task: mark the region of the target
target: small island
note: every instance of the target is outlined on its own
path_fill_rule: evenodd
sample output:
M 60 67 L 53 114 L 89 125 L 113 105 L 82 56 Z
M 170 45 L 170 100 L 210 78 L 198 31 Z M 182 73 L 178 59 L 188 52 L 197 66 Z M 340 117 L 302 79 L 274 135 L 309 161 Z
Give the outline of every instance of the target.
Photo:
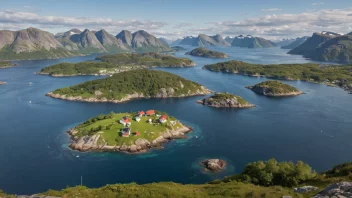
M 221 108 L 248 108 L 255 107 L 255 105 L 249 103 L 245 100 L 239 96 L 234 95 L 227 93 L 217 93 L 215 94 L 202 100 L 197 101 L 197 103 L 208 106 L 212 107 Z
M 246 63 L 247 62 L 231 60 L 233 61 L 222 62 L 206 65 L 203 67 L 204 69 L 216 72 L 230 73 L 256 77 L 262 76 L 264 77 L 281 80 L 300 80 L 309 82 L 320 83 L 325 84 L 329 86 L 336 86 L 344 89 L 345 91 L 352 92 L 352 65 L 321 65 L 313 63 L 295 64 L 276 64 L 266 65 Z
M 226 161 L 219 159 L 210 159 L 203 161 L 199 164 L 204 167 L 206 171 L 217 172 L 223 170 L 226 166 Z
M 185 55 L 188 55 L 201 57 L 212 58 L 228 58 L 227 54 L 221 52 L 213 51 L 203 47 L 199 47 L 197 48 L 196 48 L 191 51 L 186 53 Z
M 2 85 L 6 84 L 6 82 L 0 81 L 0 85 Z
M 258 94 L 275 97 L 295 96 L 302 94 L 303 94 L 303 92 L 292 86 L 282 83 L 279 81 L 270 80 L 255 85 L 246 87 L 247 88 Z
M 38 73 L 44 75 L 49 75 L 55 77 L 71 76 L 92 75 L 110 75 L 127 71 L 146 68 L 159 67 L 188 67 L 195 66 L 195 64 L 192 60 L 183 58 L 177 58 L 169 55 L 165 55 L 156 53 L 147 53 L 141 54 L 121 53 L 123 54 L 106 55 L 95 58 L 102 61 L 88 61 L 77 63 L 61 63 L 57 64 L 44 68 Z
M 83 151 L 106 151 L 132 153 L 142 153 L 147 151 L 152 148 L 162 148 L 162 144 L 174 139 L 186 138 L 185 134 L 192 131 L 192 129 L 183 125 L 180 121 L 166 113 L 164 113 L 154 110 L 144 111 L 129 113 L 111 113 L 107 115 L 102 115 L 90 119 L 68 131 L 71 136 L 72 143 L 68 146 L 74 150 Z
M 177 52 L 180 51 L 185 51 L 186 49 L 180 46 L 172 46 L 171 49 Z
M 74 101 L 95 102 L 107 102 L 118 103 L 140 98 L 161 98 L 184 97 L 208 94 L 212 92 L 199 84 L 185 79 L 177 75 L 162 71 L 142 69 L 137 69 L 139 70 L 128 71 L 112 75 L 113 76 L 103 79 L 99 79 L 82 83 L 77 85 L 56 90 L 45 95 L 55 98 Z
M 1 69 L 6 68 L 13 67 L 11 66 L 16 66 L 16 64 L 14 64 L 9 61 L 0 61 L 0 67 Z

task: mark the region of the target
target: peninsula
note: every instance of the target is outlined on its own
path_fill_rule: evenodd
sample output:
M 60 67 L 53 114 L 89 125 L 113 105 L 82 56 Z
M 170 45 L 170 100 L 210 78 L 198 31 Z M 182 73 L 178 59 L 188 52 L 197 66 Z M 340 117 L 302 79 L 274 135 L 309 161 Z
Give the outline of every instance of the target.
M 279 97 L 292 96 L 296 96 L 302 94 L 303 94 L 303 92 L 292 86 L 282 83 L 279 81 L 270 80 L 268 81 L 262 82 L 255 85 L 246 87 L 256 93 L 267 96 Z
M 205 95 L 212 92 L 199 84 L 185 79 L 179 76 L 167 72 L 154 70 L 140 69 L 137 70 L 124 72 L 112 75 L 111 77 L 86 82 L 76 85 L 56 90 L 45 95 L 55 98 L 74 101 L 97 102 L 107 102 L 118 103 L 127 101 L 138 98 L 160 98 L 181 97 L 185 97 L 199 95 Z
M 227 54 L 221 52 L 213 51 L 203 47 L 199 47 L 197 48 L 196 48 L 191 51 L 186 53 L 185 55 L 198 56 L 198 57 L 213 58 L 228 58 Z
M 249 103 L 245 100 L 239 96 L 234 95 L 227 93 L 217 93 L 213 95 L 202 100 L 197 101 L 197 103 L 212 107 L 221 108 L 248 108 L 255 107 L 255 105 Z
M 103 62 L 92 61 L 88 61 L 77 63 L 61 63 L 46 67 L 41 70 L 38 74 L 49 75 L 55 77 L 69 76 L 90 75 L 111 75 L 117 73 L 138 69 L 148 68 L 155 67 L 186 67 L 195 66 L 195 64 L 192 60 L 184 58 L 178 58 L 168 55 L 164 55 L 156 53 L 134 54 L 130 54 L 124 53 L 126 54 L 105 55 L 97 58 L 97 60 L 101 60 Z
M 102 115 L 92 118 L 68 131 L 72 138 L 72 143 L 70 144 L 70 148 L 80 151 L 108 151 L 115 152 L 138 153 L 145 152 L 152 148 L 161 148 L 163 143 L 165 143 L 173 139 L 182 138 L 186 138 L 185 134 L 191 131 L 191 128 L 185 126 L 175 118 L 165 113 L 153 110 L 149 110 L 145 112 L 141 111 L 132 113 L 111 113 L 107 115 Z
M 14 66 L 16 65 L 14 64 L 9 61 L 0 61 L 0 68 L 8 68 Z
M 240 61 L 228 61 L 214 64 L 206 65 L 203 68 L 211 71 L 228 73 L 239 74 L 249 76 L 261 76 L 274 79 L 287 80 L 300 80 L 317 83 L 322 83 L 331 86 L 337 86 L 342 88 L 349 92 L 352 92 L 352 65 L 338 65 L 340 66 L 332 65 L 321 65 L 312 63 L 298 64 L 275 64 L 269 65 L 253 64 Z
M 132 53 L 127 53 L 110 55 L 106 55 L 95 58 L 102 61 L 119 65 L 139 66 L 156 67 L 189 67 L 197 65 L 191 60 L 186 58 L 177 58 L 173 56 L 169 55 L 156 53 L 152 52 L 153 53 L 136 54 Z

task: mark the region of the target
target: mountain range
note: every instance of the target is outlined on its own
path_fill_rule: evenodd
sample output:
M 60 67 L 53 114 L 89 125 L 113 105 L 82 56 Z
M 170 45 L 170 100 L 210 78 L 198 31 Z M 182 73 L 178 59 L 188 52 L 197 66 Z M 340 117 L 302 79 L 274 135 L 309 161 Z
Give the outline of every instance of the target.
M 200 46 L 202 47 L 207 46 L 231 46 L 231 44 L 224 40 L 222 36 L 219 34 L 213 36 L 209 36 L 204 34 L 200 34 L 196 37 L 190 36 L 185 37 L 181 40 L 176 41 L 178 42 L 173 42 L 174 45 L 189 45 L 197 47 Z
M 246 35 L 246 36 L 241 35 L 234 38 L 233 39 L 231 46 L 236 47 L 255 48 L 263 48 L 276 47 L 277 45 L 273 42 L 260 37 L 254 37 L 250 35 Z
M 284 49 L 293 49 L 297 47 L 303 43 L 310 37 L 307 36 L 303 36 L 305 37 L 299 37 L 295 39 L 290 39 L 291 42 L 284 45 L 281 45 L 281 48 Z
M 103 29 L 98 31 L 91 31 L 87 29 L 83 31 L 83 32 L 77 29 L 72 29 L 66 32 L 58 33 L 55 36 L 51 33 L 34 28 L 29 28 L 18 31 L 0 30 L 0 59 L 6 60 L 39 59 L 50 59 L 95 53 L 107 53 L 130 52 L 161 52 L 172 51 L 172 49 L 170 48 L 154 36 L 142 30 L 132 33 L 126 30 L 121 31 L 118 35 L 114 36 Z
M 319 61 L 329 61 L 348 62 L 352 62 L 352 33 L 344 35 L 331 32 L 324 32 L 318 33 L 314 33 L 313 35 L 300 45 L 293 49 L 288 52 L 290 54 L 294 54 L 303 55 L 304 57 Z

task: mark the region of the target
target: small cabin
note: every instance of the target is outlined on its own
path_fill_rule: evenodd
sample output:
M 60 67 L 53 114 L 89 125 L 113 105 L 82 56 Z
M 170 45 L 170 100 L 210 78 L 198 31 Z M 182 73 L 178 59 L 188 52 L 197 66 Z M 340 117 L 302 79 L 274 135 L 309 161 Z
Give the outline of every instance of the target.
M 141 117 L 145 115 L 145 112 L 143 111 L 139 111 L 138 114 L 139 117 Z
M 129 128 L 123 128 L 121 132 L 122 137 L 129 137 L 131 132 L 131 129 Z
M 136 136 L 139 136 L 140 134 L 141 133 L 137 131 L 133 134 Z
M 147 116 L 150 116 L 155 115 L 155 111 L 153 110 L 148 110 L 146 113 Z
M 137 122 L 140 122 L 141 118 L 138 116 L 136 116 L 135 119 Z
M 120 123 L 124 125 L 125 127 L 127 124 L 131 124 L 131 119 L 125 116 L 121 118 Z
M 165 123 L 167 121 L 167 117 L 164 113 L 161 117 L 160 115 L 159 122 L 161 123 Z

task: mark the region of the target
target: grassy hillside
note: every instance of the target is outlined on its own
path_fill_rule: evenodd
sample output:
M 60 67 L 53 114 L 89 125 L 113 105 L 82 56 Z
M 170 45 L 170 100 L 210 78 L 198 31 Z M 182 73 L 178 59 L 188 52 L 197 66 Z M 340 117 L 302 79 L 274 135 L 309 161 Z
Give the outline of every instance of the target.
M 347 163 L 336 166 L 327 172 L 317 173 L 307 164 L 300 161 L 296 163 L 290 162 L 277 162 L 274 158 L 266 162 L 262 161 L 249 163 L 240 174 L 227 177 L 221 180 L 217 180 L 204 184 L 181 184 L 170 182 L 162 182 L 139 185 L 135 183 L 125 184 L 113 184 L 98 188 L 88 188 L 84 186 L 69 187 L 60 191 L 50 190 L 42 194 L 50 196 L 86 198 L 94 198 L 137 197 L 141 198 L 148 197 L 154 198 L 165 197 L 192 197 L 197 198 L 220 197 L 261 198 L 280 198 L 284 196 L 291 196 L 295 198 L 307 198 L 315 195 L 330 184 L 336 183 L 342 181 L 352 181 L 352 163 Z M 295 193 L 292 188 L 306 185 L 312 185 L 318 187 L 319 189 L 305 194 Z M 10 195 L 6 195 L 0 192 L 0 196 L 7 197 L 15 197 Z
M 303 64 L 285 64 L 267 65 L 253 64 L 247 63 L 240 61 L 229 61 L 227 62 L 223 62 L 210 65 L 205 65 L 204 68 L 211 71 L 231 73 L 236 73 L 244 75 L 255 76 L 265 76 L 269 78 L 279 79 L 294 80 L 303 80 L 316 82 L 321 83 L 333 84 L 339 86 L 343 88 L 348 89 L 352 88 L 352 65 L 336 66 L 325 66 L 321 67 L 320 65 L 311 63 Z
M 61 63 L 57 64 L 47 67 L 43 68 L 40 72 L 40 74 L 46 74 L 56 76 L 63 76 L 84 75 L 107 74 L 111 74 L 132 69 L 139 68 L 141 67 L 136 66 L 128 66 L 130 67 L 121 66 L 114 64 L 106 62 L 99 62 L 85 61 L 87 62 L 73 63 Z
M 36 51 L 30 52 L 25 52 L 17 53 L 10 50 L 8 50 L 8 47 L 4 47 L 4 48 L 0 50 L 0 60 L 31 60 L 50 59 L 55 59 L 60 58 L 80 55 L 80 54 L 76 52 L 72 52 L 64 49 L 50 49 L 52 50 L 41 49 Z
M 120 65 L 133 65 L 146 66 L 153 67 L 151 66 L 164 67 L 178 67 L 195 66 L 195 64 L 192 60 L 185 58 L 177 58 L 169 55 L 165 55 L 157 53 L 132 54 L 128 54 L 127 53 L 123 54 L 106 55 L 98 57 L 97 56 L 97 60 L 102 60 L 100 61 L 112 63 Z
M 140 138 L 145 139 L 151 142 L 158 137 L 164 132 L 172 129 L 167 123 L 163 124 L 158 122 L 159 117 L 155 115 L 151 116 L 143 116 L 139 122 L 134 119 L 138 114 L 138 112 L 131 113 L 111 113 L 107 115 L 101 115 L 97 117 L 92 118 L 74 128 L 79 132 L 74 136 L 78 137 L 82 137 L 87 135 L 91 136 L 99 132 L 104 140 L 108 146 L 123 145 L 123 144 L 128 145 L 134 144 L 135 141 Z M 119 132 L 125 127 L 118 122 L 124 117 L 131 118 L 131 134 L 137 131 L 141 134 L 138 136 L 132 135 L 128 137 L 123 137 Z M 157 111 L 156 113 L 160 115 L 166 115 L 168 121 L 175 121 L 174 129 L 183 126 L 173 117 L 168 116 L 166 113 L 162 113 Z M 153 124 L 148 124 L 148 119 L 152 119 Z
M 317 48 L 306 56 L 306 57 L 311 58 L 315 60 L 322 61 L 327 61 L 348 62 L 352 62 L 352 36 L 345 35 L 345 36 L 336 37 L 329 40 L 322 44 Z
M 116 74 L 109 78 L 90 81 L 70 87 L 69 87 L 56 90 L 52 93 L 69 96 L 80 96 L 83 98 L 91 98 L 115 100 L 120 100 L 129 95 L 137 93 L 146 97 L 182 97 L 198 93 L 203 90 L 202 86 L 199 84 L 185 79 L 173 74 L 161 71 L 147 70 L 141 69 L 139 70 L 129 71 Z

